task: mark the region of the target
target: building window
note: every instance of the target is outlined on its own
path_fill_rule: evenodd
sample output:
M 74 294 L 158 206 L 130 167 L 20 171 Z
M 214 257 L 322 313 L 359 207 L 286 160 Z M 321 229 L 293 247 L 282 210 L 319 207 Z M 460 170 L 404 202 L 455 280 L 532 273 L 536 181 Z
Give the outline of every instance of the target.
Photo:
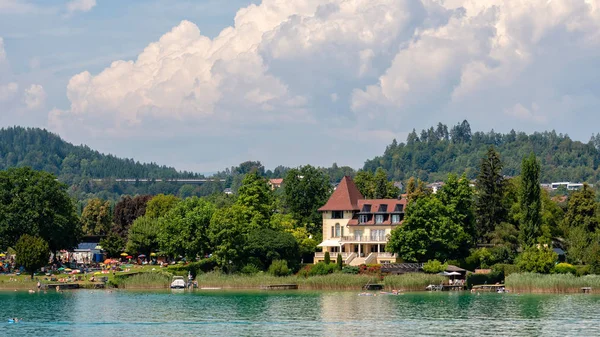
M 385 230 L 371 230 L 371 240 L 374 241 L 385 241 Z
M 393 214 L 392 217 L 392 223 L 399 223 L 400 221 L 400 215 L 398 214 Z
M 375 223 L 378 224 L 382 224 L 384 221 L 384 216 L 381 214 L 377 214 L 375 217 Z
M 341 231 L 340 224 L 338 223 L 336 223 L 335 228 L 335 237 L 340 237 L 341 235 Z
M 332 219 L 343 219 L 343 211 L 332 211 Z
M 368 222 L 368 215 L 360 215 L 359 218 L 359 223 L 364 224 Z

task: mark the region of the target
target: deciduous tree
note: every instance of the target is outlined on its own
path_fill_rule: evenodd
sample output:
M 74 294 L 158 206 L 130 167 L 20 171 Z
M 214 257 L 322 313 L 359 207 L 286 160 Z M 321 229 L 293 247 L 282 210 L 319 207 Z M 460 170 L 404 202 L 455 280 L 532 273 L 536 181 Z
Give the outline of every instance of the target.
M 109 201 L 104 201 L 98 198 L 96 198 L 89 201 L 83 210 L 81 218 L 82 228 L 83 232 L 87 235 L 105 235 L 110 231 L 112 214 L 111 213 L 111 206 Z
M 181 200 L 177 197 L 173 195 L 158 194 L 148 201 L 146 207 L 145 216 L 149 218 L 157 219 L 163 216 L 170 210 L 176 206 Z
M 16 256 L 16 261 L 17 266 L 22 266 L 25 270 L 31 274 L 31 278 L 33 279 L 35 271 L 48 264 L 49 262 L 50 252 L 49 247 L 46 241 L 39 237 L 25 234 L 20 237 L 15 246 Z

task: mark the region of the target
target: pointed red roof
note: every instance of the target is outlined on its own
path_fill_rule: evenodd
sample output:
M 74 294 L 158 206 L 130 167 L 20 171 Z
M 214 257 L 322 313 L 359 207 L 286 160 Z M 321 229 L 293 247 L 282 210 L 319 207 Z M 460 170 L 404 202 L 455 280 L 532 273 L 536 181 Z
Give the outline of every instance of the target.
M 339 184 L 325 205 L 317 211 L 342 211 L 359 210 L 358 200 L 363 199 L 362 195 L 351 178 L 348 176 L 344 176 Z

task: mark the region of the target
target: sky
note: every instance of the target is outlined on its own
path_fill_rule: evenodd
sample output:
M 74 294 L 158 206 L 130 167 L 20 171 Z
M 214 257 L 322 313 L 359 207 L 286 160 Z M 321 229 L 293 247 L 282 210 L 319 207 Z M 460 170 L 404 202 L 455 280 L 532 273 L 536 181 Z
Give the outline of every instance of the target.
M 75 144 L 85 144 L 104 153 L 200 172 L 213 172 L 250 160 L 260 160 L 266 167 L 339 164 L 360 168 L 366 160 L 381 154 L 394 137 L 402 142 L 414 127 L 418 131 L 441 122 L 452 126 L 467 118 L 473 130 L 506 132 L 512 129 L 528 132 L 554 130 L 585 142 L 600 129 L 600 0 L 205 0 L 188 1 L 180 0 L 0 0 L 0 128 L 15 125 L 46 128 Z

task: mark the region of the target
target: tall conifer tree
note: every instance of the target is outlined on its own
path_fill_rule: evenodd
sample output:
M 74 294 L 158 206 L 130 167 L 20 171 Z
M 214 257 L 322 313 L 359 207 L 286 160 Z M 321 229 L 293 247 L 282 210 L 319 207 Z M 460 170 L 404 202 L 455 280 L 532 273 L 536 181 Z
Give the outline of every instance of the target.
M 521 173 L 520 201 L 521 215 L 521 223 L 520 227 L 521 241 L 524 245 L 529 246 L 536 244 L 538 239 L 541 235 L 541 201 L 540 178 L 540 165 L 537 160 L 536 156 L 532 153 L 531 155 L 523 159 Z
M 505 186 L 505 180 L 502 174 L 502 163 L 499 154 L 493 147 L 489 147 L 486 155 L 481 161 L 479 174 L 477 178 L 476 187 L 477 190 L 475 202 L 475 209 L 477 232 L 478 238 L 480 241 L 485 238 L 486 234 L 494 230 L 496 226 L 505 220 L 507 212 L 502 202 Z

